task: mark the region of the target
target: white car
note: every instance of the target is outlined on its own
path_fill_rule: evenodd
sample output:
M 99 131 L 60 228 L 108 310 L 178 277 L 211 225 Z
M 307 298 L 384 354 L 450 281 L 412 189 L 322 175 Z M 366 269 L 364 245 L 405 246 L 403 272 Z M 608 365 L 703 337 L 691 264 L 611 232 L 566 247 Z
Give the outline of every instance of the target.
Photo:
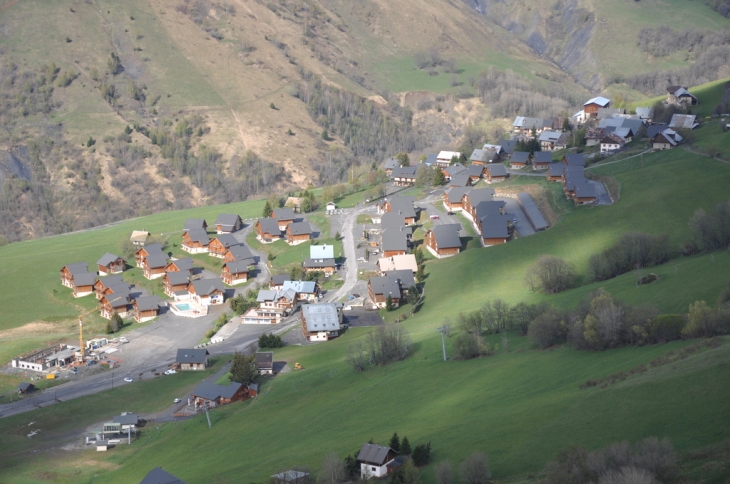
M 176 374 L 176 370 L 172 369 L 170 369 L 164 372 L 167 375 Z
M 125 377 L 124 380 L 126 382 L 133 382 L 133 379 L 130 377 Z
M 179 398 L 175 398 L 173 402 L 176 403 L 178 403 L 182 400 Z
M 123 343 L 127 343 L 129 342 L 127 338 L 122 336 L 123 337 L 119 337 L 119 342 Z

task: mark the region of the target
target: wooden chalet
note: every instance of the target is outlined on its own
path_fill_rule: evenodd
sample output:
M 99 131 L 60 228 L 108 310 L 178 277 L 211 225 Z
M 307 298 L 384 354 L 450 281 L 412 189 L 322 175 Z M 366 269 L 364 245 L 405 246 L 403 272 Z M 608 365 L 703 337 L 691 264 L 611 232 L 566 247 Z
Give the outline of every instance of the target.
M 493 164 L 486 167 L 486 178 L 489 183 L 495 183 L 503 181 L 507 179 L 508 174 L 504 165 L 500 164 Z
M 208 234 L 204 229 L 191 229 L 185 231 L 182 238 L 181 249 L 190 253 L 207 253 L 210 242 Z
M 683 140 L 682 136 L 675 131 L 671 129 L 667 128 L 653 136 L 650 141 L 651 145 L 654 150 L 664 150 L 671 149 L 677 146 L 679 142 Z
M 232 234 L 221 234 L 215 238 L 210 242 L 208 247 L 210 256 L 220 258 L 224 258 L 226 253 L 230 247 L 241 244 Z
M 279 240 L 281 237 L 281 230 L 277 221 L 272 218 L 265 218 L 257 220 L 256 227 L 257 239 L 264 243 L 270 243 Z
M 151 255 L 160 254 L 164 254 L 163 250 L 161 245 L 157 243 L 153 244 L 150 244 L 139 248 L 135 253 L 136 266 L 142 268 L 145 259 Z
M 582 154 L 578 153 L 579 154 L 566 154 L 561 160 L 562 163 L 571 166 L 576 166 L 585 167 L 586 165 L 585 159 Z
M 191 258 L 187 257 L 181 259 L 173 260 L 169 261 L 165 268 L 165 272 L 184 272 L 189 276 L 193 275 L 194 267 L 194 262 Z
M 106 295 L 104 295 L 99 301 L 99 308 L 101 316 L 107 319 L 111 319 L 114 313 L 116 313 L 123 318 L 128 316 L 128 308 L 130 300 L 130 296 L 129 292 L 122 292 Z
M 540 152 L 542 151 L 533 153 L 533 170 L 539 170 L 548 169 L 553 160 L 552 159 L 552 154 L 549 152 Z
M 132 307 L 134 319 L 139 323 L 149 321 L 155 318 L 159 315 L 159 298 L 156 296 L 146 296 L 144 297 L 139 297 L 132 302 Z
M 142 268 L 144 277 L 151 280 L 163 277 L 166 271 L 167 263 L 167 255 L 163 253 L 147 256 L 144 260 Z
M 403 299 L 406 292 L 410 287 L 415 285 L 415 280 L 413 272 L 409 269 L 404 270 L 398 270 L 390 271 L 381 276 L 371 277 L 368 282 L 368 294 L 372 302 L 377 306 L 381 308 L 386 306 L 388 296 L 390 296 L 394 307 L 398 307 Z
M 527 166 L 528 162 L 529 164 L 530 153 L 528 152 L 515 151 L 512 155 L 509 161 L 510 168 L 515 169 L 521 169 Z
M 382 235 L 382 252 L 384 257 L 389 257 L 406 254 L 408 251 L 408 238 L 404 227 L 400 228 L 402 229 L 390 228 L 383 230 Z
M 493 201 L 494 197 L 494 189 L 490 188 L 484 188 L 480 189 L 475 189 L 465 192 L 462 198 L 462 202 L 463 210 L 470 220 L 474 221 L 476 216 L 476 208 L 479 203 L 487 201 Z
M 61 268 L 60 273 L 61 282 L 63 286 L 73 289 L 74 285 L 74 277 L 79 274 L 88 273 L 88 264 L 84 262 L 69 264 Z
M 243 222 L 240 216 L 236 214 L 219 214 L 215 224 L 217 234 L 229 234 L 236 231 L 240 230 L 243 226 Z
M 382 214 L 386 212 L 394 212 L 404 216 L 406 225 L 412 225 L 416 223 L 417 217 L 417 212 L 414 206 L 414 198 L 409 196 L 392 196 L 392 197 L 385 199 L 382 204 L 378 205 L 378 214 Z
M 460 252 L 462 244 L 459 236 L 460 224 L 444 224 L 435 226 L 427 231 L 425 241 L 427 249 L 438 258 L 443 258 L 456 255 Z
M 111 274 L 117 274 L 123 272 L 126 267 L 126 261 L 120 257 L 110 253 L 105 253 L 97 262 L 97 270 L 100 276 L 103 276 Z
M 551 163 L 546 173 L 546 177 L 547 181 L 562 181 L 564 178 L 564 171 L 566 166 L 562 163 Z
M 312 233 L 311 225 L 306 220 L 301 222 L 295 222 L 287 225 L 285 234 L 286 242 L 290 245 L 297 245 L 308 241 L 311 239 Z
M 698 104 L 698 98 L 689 92 L 685 87 L 675 85 L 673 86 L 667 86 L 667 98 L 666 102 L 669 104 L 672 104 L 680 106 L 692 106 Z
M 455 211 L 463 209 L 463 198 L 466 193 L 473 189 L 470 187 L 452 187 L 444 192 L 442 196 L 444 208 L 448 211 Z
M 163 281 L 165 294 L 170 297 L 174 297 L 176 293 L 179 294 L 187 293 L 187 289 L 190 282 L 190 275 L 185 272 L 165 272 Z
M 284 207 L 282 208 L 278 208 L 273 210 L 271 214 L 271 218 L 277 221 L 280 231 L 285 231 L 290 224 L 294 223 L 296 219 L 296 215 L 293 210 L 289 208 Z
M 220 278 L 211 278 L 209 279 L 200 279 L 192 281 L 188 286 L 188 290 L 191 300 L 202 306 L 215 305 L 223 304 L 225 297 L 225 289 Z
M 132 286 L 124 281 L 121 281 L 116 283 L 111 284 L 104 288 L 101 292 L 97 294 L 97 299 L 101 300 L 102 298 L 106 297 L 110 297 L 115 294 L 130 294 Z
M 247 263 L 242 261 L 233 261 L 229 262 L 224 262 L 222 269 L 221 278 L 225 284 L 231 286 L 243 283 L 248 280 L 249 271 L 249 267 Z
M 106 276 L 108 277 L 99 278 L 95 283 L 93 289 L 96 294 L 96 298 L 99 299 L 103 296 L 105 290 L 110 287 L 123 282 L 122 276 L 118 275 Z
M 291 280 L 291 276 L 288 274 L 278 274 L 276 275 L 272 274 L 269 283 L 269 289 L 274 290 L 279 290 L 283 288 L 284 283 Z
M 360 467 L 361 479 L 367 480 L 371 478 L 381 478 L 386 476 L 390 471 L 388 465 L 397 457 L 397 453 L 393 449 L 375 444 L 365 443 L 359 452 L 356 460 Z
M 595 204 L 597 200 L 595 189 L 596 188 L 585 179 L 584 183 L 578 183 L 575 187 L 573 197 L 573 199 L 576 205 Z
M 208 367 L 210 354 L 207 349 L 178 349 L 175 364 L 178 369 L 182 371 L 194 371 L 203 370 Z
M 255 357 L 256 364 L 258 373 L 261 375 L 273 375 L 274 371 L 273 360 L 273 352 L 256 352 Z
M 584 103 L 583 110 L 585 118 L 596 118 L 598 114 L 598 110 L 602 108 L 606 108 L 610 107 L 611 101 L 608 99 L 600 96 L 591 99 Z
M 232 382 L 227 386 L 219 385 L 209 381 L 203 381 L 192 391 L 192 399 L 196 407 L 201 407 L 214 408 L 218 406 L 229 404 L 233 402 L 243 400 L 248 398 L 248 392 L 246 386 L 236 382 Z
M 417 166 L 399 167 L 394 168 L 390 176 L 393 182 L 394 186 L 413 186 L 416 181 L 416 176 Z
M 73 284 L 73 294 L 75 298 L 87 296 L 94 293 L 94 287 L 97 277 L 95 273 L 82 273 L 74 275 Z
M 241 261 L 246 261 L 250 265 L 255 265 L 256 262 L 255 257 L 249 248 L 242 244 L 232 246 L 227 249 L 223 258 L 224 262 Z

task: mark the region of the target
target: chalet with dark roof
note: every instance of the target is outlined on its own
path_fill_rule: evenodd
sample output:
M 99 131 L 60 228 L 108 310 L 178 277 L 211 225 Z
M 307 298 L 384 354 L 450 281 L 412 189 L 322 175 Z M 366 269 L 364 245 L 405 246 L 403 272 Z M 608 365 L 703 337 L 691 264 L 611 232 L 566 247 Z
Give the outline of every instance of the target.
M 361 479 L 380 478 L 388 475 L 388 464 L 394 460 L 397 456 L 397 452 L 390 448 L 374 444 L 367 443 L 363 445 L 357 456 L 357 461 L 360 465 Z
M 222 267 L 221 278 L 225 284 L 231 286 L 247 282 L 250 269 L 250 266 L 244 261 L 232 261 L 224 263 Z
M 255 357 L 256 364 L 259 375 L 271 375 L 274 373 L 273 358 L 273 352 L 256 352 Z
M 575 154 L 567 154 L 562 158 L 561 162 L 569 166 L 578 166 L 585 167 L 586 165 L 585 159 L 583 155 L 579 153 Z
M 491 164 L 486 167 L 486 180 L 490 183 L 495 183 L 503 181 L 507 179 L 508 174 L 504 165 L 499 163 L 497 164 Z
M 165 294 L 170 297 L 179 296 L 187 294 L 187 290 L 190 280 L 190 274 L 186 272 L 166 272 L 164 276 L 163 282 Z
M 154 243 L 143 246 L 136 250 L 135 254 L 136 266 L 141 268 L 146 258 L 152 255 L 160 254 L 167 255 L 162 251 L 162 246 L 158 243 Z
M 113 285 L 118 284 L 123 282 L 122 275 L 112 275 L 105 277 L 99 278 L 94 284 L 93 288 L 97 299 L 100 299 L 103 294 L 104 290 Z
M 183 272 L 190 276 L 193 275 L 194 265 L 194 261 L 189 257 L 178 259 L 169 261 L 165 268 L 165 272 Z
M 178 349 L 175 363 L 179 369 L 184 371 L 193 370 L 203 370 L 208 367 L 210 353 L 204 348 L 202 349 Z
M 117 274 L 123 272 L 126 267 L 126 262 L 123 258 L 111 253 L 105 253 L 97 262 L 97 270 L 100 276 L 103 276 L 111 274 Z
M 538 151 L 533 154 L 533 170 L 540 170 L 547 169 L 552 161 L 552 155 L 550 152 L 546 152 Z
M 195 405 L 210 408 L 214 408 L 218 406 L 225 405 L 241 400 L 247 399 L 248 395 L 247 388 L 240 383 L 232 382 L 227 386 L 219 385 L 210 381 L 203 381 L 192 391 L 192 398 Z
M 272 218 L 262 218 L 257 221 L 256 226 L 257 238 L 260 242 L 267 243 L 275 242 L 281 238 L 281 231 L 278 221 Z
M 210 241 L 208 234 L 204 229 L 190 229 L 184 232 L 181 245 L 181 249 L 190 253 L 203 253 L 208 252 L 208 249 Z
M 210 257 L 211 256 L 219 258 L 224 258 L 227 251 L 230 247 L 241 244 L 240 243 L 233 234 L 227 233 L 219 235 L 212 240 L 208 247 Z
M 297 245 L 306 242 L 310 240 L 313 232 L 310 223 L 306 221 L 291 223 L 287 226 L 285 236 L 286 242 L 290 245 Z
M 139 484 L 186 484 L 185 482 L 173 475 L 165 471 L 160 467 L 158 467 L 151 470 L 143 479 Z
M 463 210 L 463 206 L 462 199 L 465 194 L 473 189 L 470 187 L 453 187 L 446 190 L 442 195 L 444 208 L 449 211 Z
M 515 151 L 512 155 L 509 161 L 510 165 L 510 168 L 515 169 L 520 169 L 526 167 L 529 162 L 530 154 L 529 152 Z
M 142 267 L 144 277 L 150 280 L 156 279 L 164 276 L 168 258 L 166 254 L 162 253 L 156 253 L 145 258 Z
M 211 278 L 207 279 L 200 279 L 192 281 L 188 287 L 189 297 L 195 302 L 203 306 L 223 304 L 225 297 L 225 289 L 222 280 L 218 278 Z
M 208 227 L 207 222 L 203 219 L 192 218 L 190 219 L 186 219 L 184 226 L 183 231 L 196 230 L 202 230 L 206 231 Z
M 143 296 L 133 300 L 132 304 L 133 318 L 139 323 L 149 321 L 157 317 L 159 313 L 159 297 L 155 296 Z
M 215 224 L 217 234 L 229 234 L 236 231 L 240 230 L 243 226 L 243 222 L 240 216 L 236 214 L 219 214 Z
M 443 258 L 456 255 L 460 252 L 462 244 L 459 236 L 460 224 L 442 224 L 433 227 L 427 231 L 425 241 L 427 249 L 438 258 Z
M 274 209 L 271 214 L 271 218 L 276 220 L 279 227 L 280 231 L 285 231 L 289 225 L 295 222 L 296 218 L 295 212 L 292 209 L 285 207 Z
M 417 166 L 409 166 L 403 167 L 399 166 L 392 170 L 390 177 L 393 182 L 394 186 L 411 186 L 415 185 L 416 179 Z

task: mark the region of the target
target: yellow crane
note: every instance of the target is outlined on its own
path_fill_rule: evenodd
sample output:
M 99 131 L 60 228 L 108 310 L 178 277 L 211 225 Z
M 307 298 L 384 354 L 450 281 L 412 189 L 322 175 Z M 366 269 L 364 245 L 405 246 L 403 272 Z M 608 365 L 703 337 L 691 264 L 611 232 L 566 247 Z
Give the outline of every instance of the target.
M 77 362 L 84 363 L 85 359 L 85 343 L 83 333 L 83 317 L 84 317 L 96 311 L 98 309 L 96 308 L 90 309 L 85 311 L 80 314 L 78 318 L 79 324 L 79 340 L 80 344 L 79 351 L 79 357 Z

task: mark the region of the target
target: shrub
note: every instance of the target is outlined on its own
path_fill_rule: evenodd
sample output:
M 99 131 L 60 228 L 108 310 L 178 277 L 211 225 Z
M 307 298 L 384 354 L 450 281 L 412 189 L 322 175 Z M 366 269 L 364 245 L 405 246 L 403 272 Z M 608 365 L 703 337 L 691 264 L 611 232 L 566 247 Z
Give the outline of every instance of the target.
M 624 233 L 615 244 L 599 254 L 592 255 L 589 259 L 589 270 L 596 281 L 609 279 L 637 268 L 650 267 L 666 262 L 670 258 L 669 239 L 667 235 L 650 235 L 638 232 Z
M 562 320 L 561 315 L 553 308 L 550 309 L 536 317 L 529 325 L 527 334 L 529 339 L 535 344 L 539 345 L 542 349 L 561 343 L 565 342 L 567 334 L 567 324 Z
M 279 348 L 284 346 L 281 336 L 271 333 L 264 333 L 259 336 L 258 343 L 259 348 Z
M 544 255 L 537 259 L 536 263 L 528 269 L 526 281 L 536 281 L 540 288 L 546 293 L 551 294 L 558 293 L 570 287 L 575 279 L 575 274 L 571 265 L 560 257 Z
M 651 332 L 650 336 L 653 342 L 666 342 L 680 339 L 682 334 L 682 330 L 686 324 L 687 320 L 683 315 L 675 314 L 663 314 L 653 320 L 651 326 Z

